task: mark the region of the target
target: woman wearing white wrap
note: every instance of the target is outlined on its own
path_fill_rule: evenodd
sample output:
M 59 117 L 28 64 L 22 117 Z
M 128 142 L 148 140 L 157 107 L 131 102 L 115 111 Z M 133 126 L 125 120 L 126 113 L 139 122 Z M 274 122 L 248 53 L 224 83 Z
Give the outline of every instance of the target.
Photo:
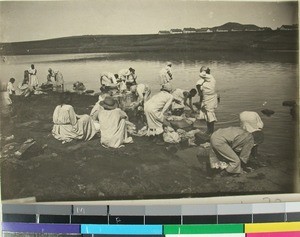
M 244 111 L 239 114 L 240 124 L 241 128 L 251 133 L 255 131 L 261 131 L 264 125 L 260 117 L 256 112 L 252 111 Z
M 160 92 L 148 100 L 144 105 L 144 109 L 147 121 L 148 129 L 148 136 L 157 136 L 160 141 L 157 142 L 161 142 L 163 140 L 162 135 L 163 131 L 164 113 L 168 110 L 172 103 L 173 99 L 173 97 L 171 93 L 172 92 L 172 88 L 170 84 L 164 84 Z
M 163 85 L 170 82 L 173 79 L 171 67 L 172 67 L 172 63 L 171 62 L 167 62 L 166 66 L 160 70 L 159 75 L 160 80 L 160 84 Z
M 251 111 L 244 111 L 239 114 L 240 123 L 240 127 L 245 130 L 251 133 L 255 132 L 256 131 L 260 131 L 262 130 L 264 125 L 260 117 L 257 112 Z M 258 151 L 258 145 L 255 145 L 252 150 L 252 155 L 255 159 L 257 157 Z
M 107 96 L 104 100 L 99 103 L 104 108 L 99 111 L 99 120 L 101 137 L 100 141 L 102 145 L 107 148 L 118 148 L 124 146 L 123 144 L 127 143 L 131 143 L 133 142 L 132 138 L 127 136 L 127 127 L 126 122 L 127 118 L 127 114 L 118 107 L 117 101 L 115 101 L 113 97 Z
M 215 109 L 217 108 L 218 102 L 218 96 L 216 92 L 216 81 L 212 75 L 210 73 L 210 69 L 205 66 L 202 66 L 200 70 L 200 75 L 199 75 L 201 79 L 198 81 L 196 86 L 200 97 L 200 103 L 201 107 L 199 117 L 199 119 L 205 119 L 207 123 L 207 133 L 211 135 L 214 131 L 214 124 L 217 119 L 215 113 Z
M 77 115 L 74 110 L 73 106 L 70 105 L 71 101 L 71 97 L 70 93 L 61 93 L 60 103 L 55 109 L 53 115 L 53 119 L 54 125 L 52 131 L 52 135 L 58 140 L 62 141 L 62 143 L 70 142 L 74 139 L 83 140 L 89 140 L 93 138 L 96 133 L 96 130 L 91 117 L 88 115 Z
M 38 87 L 39 84 L 37 76 L 37 70 L 35 68 L 34 64 L 32 64 L 30 69 L 28 71 L 30 76 L 29 81 L 29 87 L 30 85 L 33 89 L 37 89 L 35 88 Z

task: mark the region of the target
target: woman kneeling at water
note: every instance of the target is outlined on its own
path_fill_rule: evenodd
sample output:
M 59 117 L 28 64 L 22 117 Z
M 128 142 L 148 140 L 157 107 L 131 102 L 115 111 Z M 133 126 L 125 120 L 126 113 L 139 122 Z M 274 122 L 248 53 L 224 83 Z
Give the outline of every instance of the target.
M 71 104 L 71 93 L 63 93 L 60 97 L 60 103 L 55 109 L 53 115 L 53 119 L 54 125 L 52 131 L 52 135 L 58 140 L 62 141 L 62 143 L 70 142 L 74 139 L 83 140 L 89 140 L 93 138 L 96 133 L 96 130 L 91 118 L 89 115 L 77 115 L 74 110 Z

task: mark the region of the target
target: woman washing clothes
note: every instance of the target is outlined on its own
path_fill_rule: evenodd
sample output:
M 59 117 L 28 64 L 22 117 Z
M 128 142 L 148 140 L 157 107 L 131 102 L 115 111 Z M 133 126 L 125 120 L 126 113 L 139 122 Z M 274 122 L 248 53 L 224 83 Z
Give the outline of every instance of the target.
M 163 133 L 164 131 L 163 126 L 164 118 L 164 113 L 169 109 L 171 105 L 173 100 L 172 89 L 171 85 L 168 83 L 163 85 L 161 91 L 148 100 L 144 105 L 144 111 L 146 116 L 148 128 L 148 136 L 154 136 L 156 139 L 157 144 L 159 145 L 163 144 Z

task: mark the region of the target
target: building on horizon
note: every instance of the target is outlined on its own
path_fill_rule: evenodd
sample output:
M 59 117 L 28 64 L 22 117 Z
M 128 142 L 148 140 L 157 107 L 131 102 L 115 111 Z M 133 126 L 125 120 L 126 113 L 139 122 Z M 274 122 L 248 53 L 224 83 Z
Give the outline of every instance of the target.
M 190 28 L 192 27 L 188 28 L 184 28 L 183 30 L 183 33 L 187 34 L 192 33 L 196 33 L 196 29 L 194 28 Z
M 212 29 L 205 27 L 207 28 L 204 28 L 196 29 L 196 32 L 199 33 L 211 33 L 214 31 Z
M 172 34 L 181 34 L 184 32 L 180 29 L 171 29 L 170 32 Z
M 170 31 L 162 30 L 163 31 L 159 31 L 158 34 L 161 35 L 170 34 Z
M 218 29 L 217 27 L 216 32 L 229 32 L 229 30 L 227 29 Z

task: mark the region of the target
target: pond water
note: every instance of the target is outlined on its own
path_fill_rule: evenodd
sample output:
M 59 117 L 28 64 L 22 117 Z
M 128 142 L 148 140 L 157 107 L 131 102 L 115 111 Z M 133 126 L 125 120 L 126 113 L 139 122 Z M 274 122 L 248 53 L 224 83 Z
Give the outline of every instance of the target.
M 216 112 L 219 126 L 239 125 L 236 120 L 239 113 L 245 110 L 253 110 L 260 114 L 265 124 L 265 141 L 261 149 L 270 154 L 282 157 L 292 155 L 296 144 L 295 134 L 297 122 L 293 121 L 289 113 L 289 108 L 281 105 L 284 100 L 296 100 L 298 88 L 298 65 L 296 52 L 267 52 L 254 54 L 244 53 L 201 52 L 186 54 L 182 53 L 158 54 L 153 53 L 117 54 L 102 53 L 92 54 L 37 55 L 25 56 L 6 56 L 1 59 L 1 82 L 6 83 L 10 77 L 16 78 L 17 84 L 22 81 L 24 71 L 33 63 L 38 71 L 38 76 L 40 83 L 45 82 L 48 68 L 61 71 L 64 76 L 66 88 L 71 90 L 73 82 L 82 81 L 88 89 L 99 91 L 99 74 L 106 71 L 116 73 L 121 69 L 131 67 L 135 69 L 138 76 L 137 82 L 148 84 L 152 88 L 153 94 L 159 90 L 158 77 L 159 70 L 165 66 L 166 61 L 173 62 L 173 79 L 172 83 L 174 88 L 192 89 L 199 78 L 199 70 L 202 65 L 207 65 L 216 79 L 221 101 Z M 275 111 L 274 115 L 270 117 L 265 116 L 259 111 L 263 109 L 270 109 Z

